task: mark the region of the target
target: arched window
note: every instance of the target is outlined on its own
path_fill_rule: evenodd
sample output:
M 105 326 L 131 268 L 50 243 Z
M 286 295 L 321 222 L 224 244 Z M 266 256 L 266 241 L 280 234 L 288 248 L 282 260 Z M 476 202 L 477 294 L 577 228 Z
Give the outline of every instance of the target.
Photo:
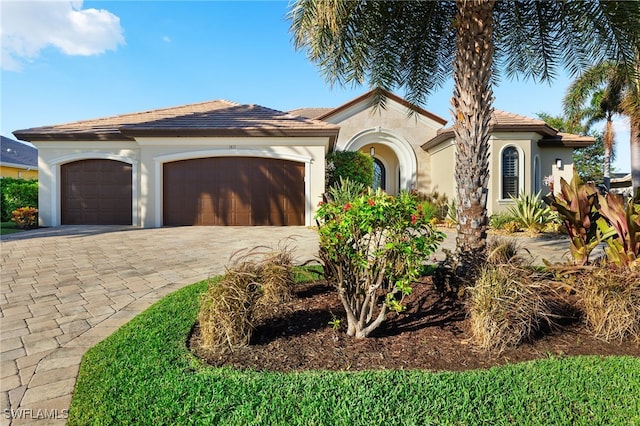
M 379 188 L 386 191 L 386 184 L 385 186 L 386 178 L 386 171 L 384 166 L 380 160 L 374 157 L 374 176 L 372 188 L 375 190 Z
M 518 196 L 519 182 L 519 163 L 518 152 L 515 147 L 508 147 L 503 150 L 502 157 L 502 198 L 507 200 L 511 196 L 516 197 Z

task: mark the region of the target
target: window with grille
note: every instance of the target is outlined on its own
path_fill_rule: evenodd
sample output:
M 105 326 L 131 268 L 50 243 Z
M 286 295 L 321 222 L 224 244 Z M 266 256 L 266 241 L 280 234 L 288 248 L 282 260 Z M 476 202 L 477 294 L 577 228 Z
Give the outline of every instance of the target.
M 519 165 L 517 148 L 509 147 L 504 149 L 502 155 L 502 198 L 507 200 L 510 196 L 517 197 L 518 195 L 519 181 Z

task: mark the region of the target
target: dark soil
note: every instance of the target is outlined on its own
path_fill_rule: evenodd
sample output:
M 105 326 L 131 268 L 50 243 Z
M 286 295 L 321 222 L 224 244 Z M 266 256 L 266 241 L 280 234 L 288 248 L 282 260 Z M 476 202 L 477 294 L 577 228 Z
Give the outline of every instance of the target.
M 344 327 L 345 313 L 334 289 L 322 281 L 299 285 L 295 300 L 281 306 L 277 314 L 260 324 L 254 332 L 251 345 L 221 355 L 212 353 L 201 347 L 198 326 L 194 328 L 189 344 L 195 354 L 213 366 L 231 366 L 236 368 L 275 371 L 328 370 L 419 369 L 435 371 L 458 371 L 483 368 L 536 359 L 577 355 L 627 355 L 640 356 L 640 342 L 632 339 L 621 342 L 605 342 L 591 337 L 577 320 L 554 333 L 498 354 L 486 352 L 475 347 L 471 339 L 469 323 L 462 305 L 457 301 L 440 297 L 428 278 L 413 286 L 413 292 L 406 302 L 408 310 L 401 314 L 389 314 L 386 322 L 369 338 L 357 339 L 347 336 Z M 343 319 L 343 328 L 335 330 L 329 324 L 335 318 Z

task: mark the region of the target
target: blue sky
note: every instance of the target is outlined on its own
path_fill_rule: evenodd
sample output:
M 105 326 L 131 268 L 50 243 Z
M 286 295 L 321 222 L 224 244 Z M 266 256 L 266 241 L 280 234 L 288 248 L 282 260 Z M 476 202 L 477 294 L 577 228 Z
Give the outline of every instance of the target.
M 2 36 L 0 134 L 10 137 L 13 130 L 191 103 L 214 99 L 226 99 L 241 103 L 253 103 L 284 111 L 300 107 L 337 107 L 367 91 L 368 87 L 330 87 L 323 79 L 317 67 L 308 61 L 304 52 L 296 52 L 292 44 L 286 17 L 288 1 L 56 1 L 0 0 Z M 495 108 L 532 117 L 539 112 L 560 114 L 562 97 L 571 79 L 560 71 L 561 76 L 552 83 L 535 84 L 531 81 L 509 81 L 505 77 L 495 89 Z M 450 121 L 449 103 L 453 84 L 449 82 L 429 97 L 424 108 Z M 630 171 L 628 125 L 620 120 L 618 127 L 616 170 Z

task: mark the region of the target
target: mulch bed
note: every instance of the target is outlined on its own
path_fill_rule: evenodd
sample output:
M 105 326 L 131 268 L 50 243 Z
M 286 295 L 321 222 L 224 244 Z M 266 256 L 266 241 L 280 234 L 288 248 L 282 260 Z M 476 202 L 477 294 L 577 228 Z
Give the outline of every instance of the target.
M 475 347 L 471 339 L 469 324 L 460 302 L 440 297 L 434 289 L 429 277 L 413 286 L 413 292 L 406 301 L 407 311 L 401 314 L 389 314 L 386 322 L 367 339 L 355 339 L 346 335 L 344 328 L 335 330 L 328 324 L 333 319 L 341 317 L 346 324 L 344 311 L 334 289 L 324 282 L 315 282 L 299 285 L 294 301 L 280 305 L 277 313 L 255 329 L 250 346 L 221 355 L 214 354 L 201 347 L 198 326 L 194 327 L 189 343 L 191 351 L 211 365 L 267 371 L 333 370 L 418 369 L 434 371 L 459 371 L 484 368 L 536 359 L 577 355 L 640 355 L 640 342 L 632 339 L 619 342 L 605 342 L 591 337 L 580 324 L 570 324 L 560 331 L 498 354 L 483 351 Z

